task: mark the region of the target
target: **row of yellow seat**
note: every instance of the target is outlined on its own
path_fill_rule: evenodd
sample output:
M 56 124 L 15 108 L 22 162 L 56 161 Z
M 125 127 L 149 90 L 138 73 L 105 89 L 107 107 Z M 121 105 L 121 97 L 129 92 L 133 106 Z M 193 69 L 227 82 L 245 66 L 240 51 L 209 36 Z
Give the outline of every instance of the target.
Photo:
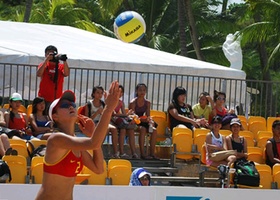
M 10 144 L 13 149 L 17 150 L 18 154 L 19 155 L 24 156 L 22 157 L 28 158 L 28 149 L 31 153 L 32 149 L 32 148 L 25 140 L 17 139 L 9 139 Z M 35 149 L 41 145 L 45 145 L 47 144 L 47 140 L 32 140 L 30 141 L 33 145 Z
M 101 174 L 96 174 L 84 166 L 82 171 L 76 178 L 76 184 L 86 183 L 92 185 L 104 185 L 108 184 L 117 185 L 129 185 L 130 176 L 132 171 L 132 166 L 130 161 L 122 159 L 112 159 L 108 161 L 108 162 L 108 165 L 104 159 L 104 172 Z M 3 160 L 7 162 L 10 168 L 12 178 L 11 182 L 6 183 L 24 183 L 41 184 L 43 176 L 43 157 L 34 157 L 32 158 L 30 167 L 27 166 L 27 159 L 20 155 L 15 156 L 11 155 L 9 156 L 3 156 Z
M 29 117 L 29 116 L 32 112 L 32 106 L 30 103 L 26 108 L 25 106 L 21 104 L 19 110 L 19 112 L 26 113 L 28 117 Z M 10 109 L 10 105 L 8 104 L 4 104 L 2 108 L 7 110 Z
M 199 157 L 198 155 L 199 155 L 203 156 L 202 153 L 204 143 L 205 145 L 206 135 L 209 131 L 210 130 L 204 129 L 197 129 L 192 133 L 191 129 L 185 128 L 179 128 L 177 127 L 173 129 L 172 144 L 173 148 L 172 153 L 176 156 L 175 158 L 183 159 L 186 160 Z M 247 144 L 247 148 L 249 159 L 255 162 L 262 164 L 265 162 L 265 146 L 267 139 L 268 138 L 263 138 L 259 141 L 257 142 L 257 146 L 255 146 L 252 137 L 248 137 Z M 239 135 L 244 135 L 249 134 L 249 133 L 241 131 Z M 194 134 L 194 139 L 191 135 Z M 229 132 L 224 132 L 228 134 L 229 134 L 230 130 Z M 199 153 L 197 156 L 195 153 Z

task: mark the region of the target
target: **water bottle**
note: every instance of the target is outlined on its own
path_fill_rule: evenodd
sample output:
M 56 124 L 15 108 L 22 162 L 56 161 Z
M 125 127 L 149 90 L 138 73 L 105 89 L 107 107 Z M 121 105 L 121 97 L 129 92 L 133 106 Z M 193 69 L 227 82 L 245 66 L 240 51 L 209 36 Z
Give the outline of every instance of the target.
M 148 131 L 149 133 L 153 133 L 153 122 L 151 120 L 149 123 L 149 127 Z

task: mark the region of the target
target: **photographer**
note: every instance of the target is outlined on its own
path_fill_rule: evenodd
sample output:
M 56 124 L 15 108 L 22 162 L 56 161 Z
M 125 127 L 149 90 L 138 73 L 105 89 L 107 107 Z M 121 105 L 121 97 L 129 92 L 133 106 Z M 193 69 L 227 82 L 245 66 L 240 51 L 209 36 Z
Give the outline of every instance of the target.
M 46 102 L 46 108 L 48 109 L 49 106 L 52 101 L 61 96 L 63 90 L 63 86 L 64 78 L 65 77 L 69 76 L 70 72 L 70 70 L 67 62 L 67 58 L 66 54 L 58 54 L 57 48 L 54 46 L 50 45 L 46 47 L 45 52 L 45 58 L 44 62 L 40 63 L 38 67 L 37 74 L 38 77 L 41 77 L 41 80 L 39 88 L 38 96 L 44 98 Z

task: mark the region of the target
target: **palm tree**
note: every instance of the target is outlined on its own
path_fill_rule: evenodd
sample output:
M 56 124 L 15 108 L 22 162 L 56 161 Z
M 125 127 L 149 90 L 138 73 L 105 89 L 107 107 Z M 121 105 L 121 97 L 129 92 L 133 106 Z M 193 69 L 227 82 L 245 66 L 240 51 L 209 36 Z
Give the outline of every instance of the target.
M 25 22 L 29 22 L 29 20 L 31 13 L 33 2 L 33 0 L 26 0 L 26 4 L 24 16 L 24 20 L 23 21 Z

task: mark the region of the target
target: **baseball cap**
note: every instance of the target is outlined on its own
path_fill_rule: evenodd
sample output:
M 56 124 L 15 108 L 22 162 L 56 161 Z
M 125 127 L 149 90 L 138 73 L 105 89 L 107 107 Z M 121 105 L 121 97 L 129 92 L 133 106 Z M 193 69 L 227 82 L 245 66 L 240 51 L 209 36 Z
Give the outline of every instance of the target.
M 221 125 L 222 121 L 222 118 L 219 116 L 214 116 L 211 122 L 212 124 L 216 123 L 220 123 Z
M 149 175 L 147 176 L 151 177 L 151 174 L 143 169 L 141 170 L 140 171 L 140 172 L 138 176 L 139 179 L 145 176 L 145 175 Z
M 11 97 L 10 96 L 10 100 L 15 101 L 22 101 L 22 96 L 18 93 L 13 93 Z
M 241 126 L 241 122 L 239 118 L 233 118 L 230 123 L 230 125 L 237 124 L 240 126 Z
M 52 116 L 54 108 L 58 105 L 61 100 L 67 100 L 71 102 L 75 102 L 76 97 L 75 96 L 74 92 L 70 90 L 65 90 L 67 91 L 64 91 L 59 99 L 54 100 L 51 104 L 49 108 L 49 110 L 48 114 L 51 120 L 53 121 Z

